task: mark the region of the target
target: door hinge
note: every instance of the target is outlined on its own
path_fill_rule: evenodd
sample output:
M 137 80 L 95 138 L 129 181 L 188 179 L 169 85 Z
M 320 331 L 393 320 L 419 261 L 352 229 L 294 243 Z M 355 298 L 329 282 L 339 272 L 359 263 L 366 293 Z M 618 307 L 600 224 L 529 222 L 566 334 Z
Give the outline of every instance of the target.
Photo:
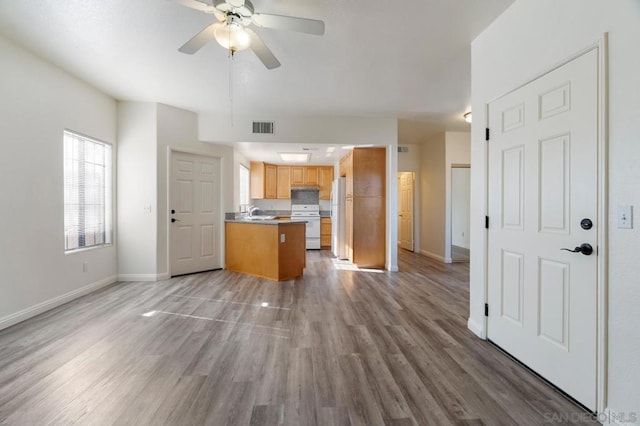
M 484 308 L 484 313 L 485 317 L 488 317 L 489 315 L 489 307 L 488 303 L 485 303 Z
M 485 130 L 485 140 L 488 141 L 490 140 L 490 130 L 491 129 L 487 128 Z
M 489 229 L 489 216 L 485 216 L 485 228 L 488 229 Z

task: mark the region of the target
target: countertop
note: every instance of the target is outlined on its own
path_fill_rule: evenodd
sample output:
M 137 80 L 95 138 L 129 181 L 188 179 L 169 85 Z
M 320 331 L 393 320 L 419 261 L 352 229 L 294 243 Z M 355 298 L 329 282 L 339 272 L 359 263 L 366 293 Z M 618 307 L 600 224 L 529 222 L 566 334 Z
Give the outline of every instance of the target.
M 260 210 L 259 215 L 271 216 L 282 217 L 291 217 L 291 210 Z M 234 212 L 228 212 L 224 215 L 229 219 L 232 219 L 244 213 Z M 320 210 L 320 217 L 331 217 L 331 210 Z
M 258 224 L 259 225 L 292 225 L 296 224 L 307 223 L 304 221 L 297 221 L 293 222 L 289 220 L 279 220 L 275 219 L 271 220 L 248 220 L 240 218 L 226 219 L 225 222 L 232 223 Z

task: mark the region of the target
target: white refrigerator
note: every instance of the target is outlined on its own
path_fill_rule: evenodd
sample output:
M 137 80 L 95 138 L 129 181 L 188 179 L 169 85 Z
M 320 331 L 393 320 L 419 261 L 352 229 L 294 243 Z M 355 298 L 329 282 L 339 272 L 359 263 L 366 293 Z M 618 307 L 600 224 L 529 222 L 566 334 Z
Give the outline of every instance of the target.
M 331 242 L 332 253 L 339 259 L 347 259 L 346 246 L 346 218 L 345 214 L 346 196 L 346 178 L 341 177 L 334 180 L 332 184 L 331 201 L 332 235 L 332 244 Z

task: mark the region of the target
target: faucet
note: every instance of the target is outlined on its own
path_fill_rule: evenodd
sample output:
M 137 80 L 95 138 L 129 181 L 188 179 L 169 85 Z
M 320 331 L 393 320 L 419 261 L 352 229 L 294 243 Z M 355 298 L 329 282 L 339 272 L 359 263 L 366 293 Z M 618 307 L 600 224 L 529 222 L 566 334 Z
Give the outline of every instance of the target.
M 248 207 L 248 213 L 249 217 L 252 217 L 254 213 L 255 212 L 261 209 L 257 206 L 251 205 L 249 206 Z

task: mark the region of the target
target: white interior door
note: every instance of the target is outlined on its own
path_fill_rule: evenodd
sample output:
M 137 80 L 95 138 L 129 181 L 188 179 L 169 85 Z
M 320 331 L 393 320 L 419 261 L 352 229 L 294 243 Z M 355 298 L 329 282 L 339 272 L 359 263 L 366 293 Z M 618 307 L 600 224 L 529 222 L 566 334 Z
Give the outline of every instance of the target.
M 400 247 L 407 250 L 414 251 L 414 229 L 413 218 L 414 196 L 414 172 L 401 172 L 399 175 L 400 185 L 399 192 L 400 196 L 399 211 L 399 225 Z
M 488 235 L 488 338 L 591 410 L 596 408 L 597 267 L 598 113 L 598 60 L 596 51 L 591 51 L 519 89 L 489 104 L 489 213 L 490 223 Z M 584 243 L 590 244 L 594 251 L 591 255 L 561 251 L 563 247 L 572 249 Z M 592 221 L 591 229 L 581 228 L 583 218 Z
M 220 243 L 220 159 L 174 152 L 171 159 L 170 230 L 170 237 L 171 275 L 173 276 L 221 268 Z

